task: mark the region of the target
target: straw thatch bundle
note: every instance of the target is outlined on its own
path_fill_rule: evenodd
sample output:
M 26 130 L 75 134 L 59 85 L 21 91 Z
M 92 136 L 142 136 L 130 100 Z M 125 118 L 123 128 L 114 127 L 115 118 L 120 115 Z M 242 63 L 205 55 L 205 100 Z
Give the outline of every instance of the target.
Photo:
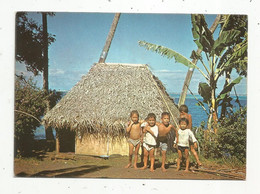
M 125 135 L 125 125 L 129 119 L 129 115 L 132 110 L 138 110 L 140 115 L 140 119 L 144 119 L 148 113 L 152 112 L 156 114 L 158 122 L 162 112 L 169 111 L 163 99 L 164 98 L 174 116 L 177 117 L 179 113 L 177 108 L 172 99 L 170 98 L 162 84 L 158 79 L 154 77 L 146 65 L 128 64 L 111 64 L 97 63 L 90 69 L 87 75 L 83 76 L 81 80 L 66 94 L 54 108 L 47 113 L 43 119 L 43 124 L 57 129 L 68 128 L 82 133 L 86 133 L 102 135 L 108 135 L 111 137 L 121 137 Z

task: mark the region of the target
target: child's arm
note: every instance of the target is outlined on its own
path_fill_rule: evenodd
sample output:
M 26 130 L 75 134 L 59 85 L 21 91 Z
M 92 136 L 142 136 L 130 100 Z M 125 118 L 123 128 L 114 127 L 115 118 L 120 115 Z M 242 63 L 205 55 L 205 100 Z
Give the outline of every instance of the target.
M 190 140 L 194 143 L 194 148 L 197 149 L 197 140 L 194 135 L 192 131 L 190 129 L 189 131 L 189 136 Z
M 144 121 L 141 125 L 141 141 L 143 144 L 143 139 L 145 135 L 147 126 L 147 122 Z
M 150 134 L 156 138 L 157 138 L 158 134 L 158 130 L 157 129 L 157 133 L 152 131 L 150 126 L 147 126 L 146 129 L 146 131 L 150 133 Z
M 194 148 L 197 149 L 198 147 L 198 146 L 197 142 L 194 142 Z
M 174 144 L 173 143 L 173 148 L 176 148 L 177 150 L 178 142 L 178 134 L 177 136 L 178 132 L 175 137 Z
M 188 119 L 189 123 L 188 128 L 192 130 L 192 118 L 191 114 L 188 114 Z
M 176 139 L 175 140 L 177 145 L 178 143 L 179 138 L 178 131 L 173 125 L 171 125 L 171 129 L 175 131 L 175 137 Z
M 132 128 L 133 122 L 131 121 L 129 122 L 128 123 L 128 128 L 127 126 L 126 131 L 128 134 L 131 130 L 131 126 Z

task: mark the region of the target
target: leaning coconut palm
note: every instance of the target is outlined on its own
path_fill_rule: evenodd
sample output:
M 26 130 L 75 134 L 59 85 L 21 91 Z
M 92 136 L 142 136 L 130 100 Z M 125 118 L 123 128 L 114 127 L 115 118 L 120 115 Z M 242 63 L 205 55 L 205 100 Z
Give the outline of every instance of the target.
M 137 64 L 124 64 L 96 63 L 89 71 L 60 101 L 52 110 L 47 113 L 43 119 L 44 125 L 56 128 L 57 134 L 61 134 L 64 129 L 69 129 L 76 132 L 76 139 L 75 154 L 105 155 L 118 154 L 124 155 L 128 155 L 128 145 L 126 140 L 125 125 L 129 120 L 131 110 L 138 110 L 142 120 L 151 112 L 155 113 L 158 119 L 163 111 L 171 112 L 172 116 L 175 121 L 179 114 L 178 109 L 173 100 L 170 98 L 161 82 L 152 74 L 147 65 Z
M 209 29 L 208 30 L 207 24 L 203 15 L 191 15 L 192 25 L 192 31 L 194 40 L 198 47 L 204 54 L 206 58 L 206 62 L 203 60 L 202 55 L 197 53 L 193 50 L 191 57 L 193 59 L 197 59 L 202 64 L 203 68 L 199 67 L 191 61 L 175 51 L 168 48 L 143 41 L 139 41 L 139 45 L 144 47 L 148 50 L 156 52 L 170 59 L 174 58 L 176 62 L 181 63 L 187 67 L 196 69 L 202 74 L 206 81 L 207 82 L 199 83 L 199 87 L 198 92 L 203 98 L 203 102 L 208 105 L 209 109 L 208 128 L 210 131 L 212 127 L 211 122 L 213 118 L 214 124 L 214 132 L 217 133 L 217 129 L 216 126 L 218 118 L 217 115 L 217 111 L 221 101 L 229 94 L 233 87 L 241 81 L 242 77 L 240 76 L 232 81 L 225 85 L 224 85 L 223 89 L 217 97 L 216 92 L 217 84 L 219 79 L 227 69 L 233 69 L 234 62 L 238 60 L 242 57 L 244 57 L 243 61 L 247 60 L 247 37 L 243 30 L 238 29 L 240 28 L 234 29 L 222 28 L 221 32 L 216 40 L 213 39 L 213 35 Z M 203 106 L 202 102 L 199 102 L 198 105 Z M 239 46 L 239 44 L 243 44 Z

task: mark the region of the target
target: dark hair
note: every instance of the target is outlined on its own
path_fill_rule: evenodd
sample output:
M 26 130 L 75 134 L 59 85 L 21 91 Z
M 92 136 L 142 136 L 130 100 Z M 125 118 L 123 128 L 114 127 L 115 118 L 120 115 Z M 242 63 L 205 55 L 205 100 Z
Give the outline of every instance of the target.
M 186 113 L 188 113 L 188 107 L 184 104 L 179 107 L 179 111 L 182 112 L 182 111 Z
M 187 118 L 180 118 L 179 121 L 179 125 L 182 121 L 186 122 L 187 125 L 189 125 L 189 122 Z
M 147 117 L 147 119 L 152 118 L 154 118 L 156 121 L 156 115 L 153 113 L 149 113 Z
M 170 114 L 168 112 L 164 112 L 161 114 L 161 118 L 162 118 L 166 115 L 168 115 L 170 118 Z
M 130 116 L 131 118 L 133 114 L 136 114 L 139 118 L 139 114 L 137 110 L 132 110 L 134 111 L 131 111 Z

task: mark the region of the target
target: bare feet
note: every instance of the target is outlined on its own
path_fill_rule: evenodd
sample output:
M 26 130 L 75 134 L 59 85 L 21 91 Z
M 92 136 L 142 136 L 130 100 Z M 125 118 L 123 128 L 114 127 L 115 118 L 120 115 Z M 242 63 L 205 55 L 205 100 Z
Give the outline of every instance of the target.
M 136 165 L 134 165 L 134 169 L 138 169 Z
M 124 167 L 127 168 L 131 167 L 132 164 L 130 162 L 129 164 Z
M 161 167 L 162 172 L 167 172 L 167 170 L 163 167 Z
M 147 169 L 147 166 L 143 166 L 143 167 L 139 169 L 143 170 Z
M 198 163 L 197 163 L 199 167 L 203 165 L 202 164 L 199 160 Z
M 189 172 L 188 168 L 187 170 L 186 168 L 184 172 Z
M 180 169 L 181 168 L 177 168 L 176 171 L 179 171 Z
M 153 172 L 156 171 L 152 168 L 150 168 L 150 172 Z

